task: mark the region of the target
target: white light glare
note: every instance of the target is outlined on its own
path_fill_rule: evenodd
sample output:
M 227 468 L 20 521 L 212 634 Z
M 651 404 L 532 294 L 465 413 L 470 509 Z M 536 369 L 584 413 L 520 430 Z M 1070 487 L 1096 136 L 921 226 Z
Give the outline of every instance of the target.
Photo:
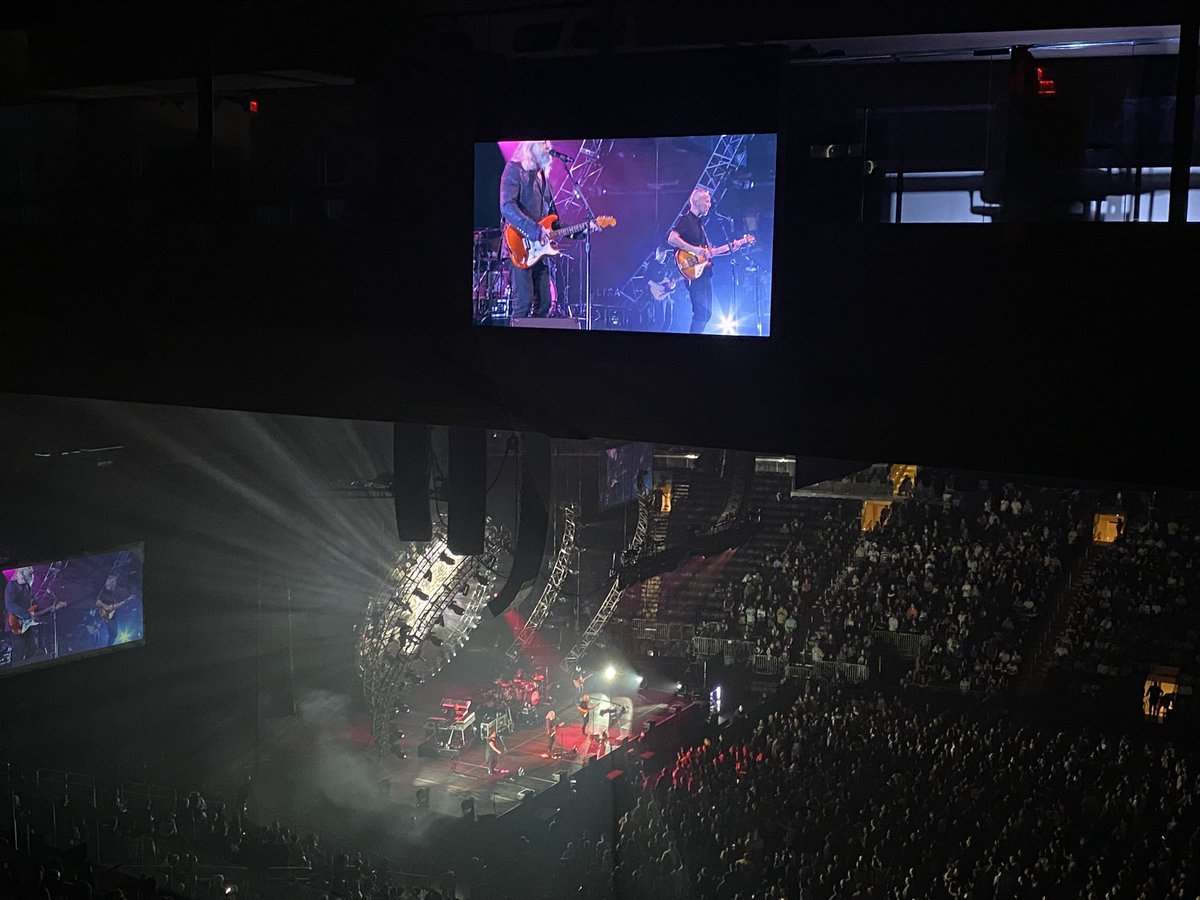
M 607 680 L 611 680 L 615 677 L 616 671 L 614 666 L 610 665 L 605 668 L 604 674 Z
M 721 315 L 718 322 L 718 326 L 722 335 L 733 335 L 737 334 L 738 321 L 730 314 L 726 313 Z

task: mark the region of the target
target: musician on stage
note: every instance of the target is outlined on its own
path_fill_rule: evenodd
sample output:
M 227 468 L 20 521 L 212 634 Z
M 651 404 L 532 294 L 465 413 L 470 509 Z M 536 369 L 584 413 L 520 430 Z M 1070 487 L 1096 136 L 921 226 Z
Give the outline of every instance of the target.
M 681 281 L 685 280 L 674 262 L 671 247 L 667 245 L 660 245 L 647 265 L 645 276 L 647 287 L 654 302 L 654 324 L 660 332 L 668 332 L 672 331 L 674 301 L 674 292 Z
M 545 716 L 546 752 L 547 757 L 553 755 L 558 726 L 557 715 L 555 709 L 550 709 Z
M 542 139 L 519 142 L 501 175 L 499 198 L 500 213 L 504 221 L 529 241 L 546 242 L 552 240 L 551 232 L 539 223 L 548 215 L 557 214 L 549 175 L 553 159 L 551 141 Z M 552 301 L 550 268 L 544 257 L 525 269 L 516 266 L 510 257 L 511 282 L 511 314 L 514 318 L 548 316 Z M 600 228 L 594 221 L 589 227 L 594 231 Z
M 704 259 L 711 258 L 710 244 L 703 223 L 711 208 L 711 194 L 706 188 L 696 187 L 689 197 L 689 210 L 680 216 L 668 237 L 668 245 L 693 253 Z M 702 333 L 711 316 L 712 306 L 712 266 L 707 266 L 697 278 L 688 281 L 687 286 L 692 307 L 691 333 Z
M 497 729 L 494 726 L 489 729 L 487 743 L 485 753 L 485 758 L 488 774 L 490 775 L 494 774 L 497 760 L 499 756 L 503 755 L 504 751 L 500 741 Z
M 587 733 L 586 729 L 590 720 L 591 713 L 593 706 L 590 701 L 590 695 L 585 693 L 581 697 L 578 703 L 577 707 L 581 717 L 581 732 L 586 735 Z
M 132 598 L 128 596 L 118 602 L 115 595 L 117 580 L 117 575 L 109 575 L 106 579 L 104 588 L 100 591 L 95 602 L 95 608 L 101 617 L 105 627 L 100 636 L 108 638 L 103 646 L 107 647 L 115 644 L 118 632 L 117 611 Z

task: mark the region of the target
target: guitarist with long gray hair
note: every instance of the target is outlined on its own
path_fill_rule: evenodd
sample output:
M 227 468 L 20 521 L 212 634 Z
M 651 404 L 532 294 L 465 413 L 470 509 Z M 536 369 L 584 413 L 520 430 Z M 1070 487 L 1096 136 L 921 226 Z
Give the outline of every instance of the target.
M 5 612 L 5 630 L 8 634 L 13 649 L 14 663 L 29 659 L 37 654 L 37 644 L 31 627 L 38 623 L 41 617 L 65 606 L 65 602 L 58 602 L 44 609 L 39 609 L 32 590 L 34 571 L 33 567 L 28 566 L 15 569 L 12 578 L 4 588 Z
M 499 208 L 504 222 L 513 228 L 526 242 L 548 246 L 555 238 L 554 233 L 543 223 L 547 216 L 557 216 L 554 200 L 554 190 L 549 181 L 550 169 L 555 155 L 550 140 L 519 141 L 500 177 Z M 529 264 L 510 254 L 511 292 L 510 315 L 514 318 L 548 316 L 552 304 L 551 273 L 546 259 L 541 257 Z M 593 221 L 581 227 L 598 230 L 600 226 Z M 580 237 L 577 229 L 570 237 Z

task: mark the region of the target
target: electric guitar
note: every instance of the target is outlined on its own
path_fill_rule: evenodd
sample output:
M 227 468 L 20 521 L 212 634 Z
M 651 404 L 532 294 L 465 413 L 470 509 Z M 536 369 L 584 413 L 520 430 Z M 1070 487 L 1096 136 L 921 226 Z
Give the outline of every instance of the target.
M 99 604 L 100 615 L 104 620 L 109 621 L 113 619 L 117 610 L 132 600 L 134 596 L 131 596 L 115 604 L 105 604 L 101 602 Z
M 526 239 L 512 224 L 506 224 L 504 230 L 504 240 L 513 263 L 517 268 L 524 269 L 530 268 L 545 256 L 556 255 L 560 253 L 555 241 L 587 229 L 591 225 L 588 221 L 555 229 L 554 224 L 558 219 L 557 214 L 550 214 L 540 220 L 539 225 L 550 232 L 552 240 L 546 241 L 537 240 L 533 241 Z M 615 216 L 600 216 L 594 219 L 600 228 L 616 226 Z
M 666 299 L 672 294 L 675 289 L 685 278 L 683 276 L 676 278 L 669 278 L 665 279 L 661 282 L 649 281 L 648 285 L 650 293 L 653 299 L 657 301 L 661 301 Z
M 736 239 L 730 243 L 716 248 L 706 248 L 707 252 L 703 255 L 677 248 L 675 255 L 676 263 L 681 273 L 687 280 L 692 281 L 699 277 L 711 263 L 714 257 L 730 254 L 743 247 L 754 243 L 756 239 L 754 235 L 747 234 L 740 238 Z
M 18 636 L 23 634 L 35 625 L 42 624 L 41 617 L 45 615 L 56 611 L 68 605 L 65 601 L 60 601 L 43 610 L 39 609 L 36 603 L 30 606 L 28 612 L 29 618 L 23 618 L 10 613 L 7 617 L 8 628 L 11 633 Z

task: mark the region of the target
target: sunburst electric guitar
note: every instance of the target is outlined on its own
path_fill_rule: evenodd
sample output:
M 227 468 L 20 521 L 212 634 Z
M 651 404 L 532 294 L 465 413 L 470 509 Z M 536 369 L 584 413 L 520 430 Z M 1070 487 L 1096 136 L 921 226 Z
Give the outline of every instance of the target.
M 705 256 L 681 249 L 677 249 L 675 255 L 676 263 L 681 273 L 687 280 L 692 281 L 699 277 L 712 262 L 713 258 L 732 253 L 755 242 L 755 235 L 747 234 L 740 238 L 736 239 L 728 244 L 709 249 Z
M 590 226 L 588 221 L 555 229 L 554 224 L 558 219 L 557 214 L 550 214 L 540 220 L 539 225 L 550 232 L 552 238 L 548 241 L 531 241 L 523 237 L 517 229 L 510 224 L 506 224 L 504 230 L 504 240 L 513 263 L 517 268 L 524 269 L 530 268 L 545 256 L 558 255 L 560 251 L 556 244 L 557 239 L 565 238 L 584 230 Z M 599 216 L 595 220 L 600 229 L 617 225 L 614 216 Z

